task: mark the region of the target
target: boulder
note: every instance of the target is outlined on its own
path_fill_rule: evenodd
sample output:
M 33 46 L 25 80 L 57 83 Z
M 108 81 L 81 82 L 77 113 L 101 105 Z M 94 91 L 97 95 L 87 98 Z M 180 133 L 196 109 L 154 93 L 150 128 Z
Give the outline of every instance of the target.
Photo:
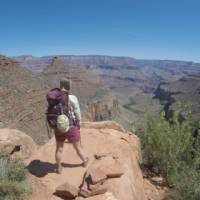
M 12 129 L 0 129 L 0 151 L 2 156 L 7 156 L 18 157 L 22 159 L 23 160 L 30 158 L 36 151 L 37 150 L 37 146 L 36 144 L 31 137 L 24 133 L 18 130 Z
M 97 183 L 102 181 L 106 179 L 107 177 L 103 170 L 102 170 L 99 168 L 95 168 L 91 170 L 89 176 L 91 180 L 92 184 L 97 184 Z
M 109 187 L 110 189 L 111 187 L 112 183 L 111 181 L 108 186 L 108 182 L 108 178 L 120 178 L 123 173 L 122 164 L 118 160 L 114 159 L 112 155 L 107 154 L 100 159 L 94 160 L 91 164 L 84 177 L 84 181 L 81 188 L 80 193 L 80 195 L 84 197 L 88 197 L 103 194 L 107 192 Z
M 108 189 L 107 188 L 107 182 L 106 181 L 101 184 L 95 186 L 97 187 L 90 187 L 92 185 L 89 185 L 89 190 L 90 188 L 91 190 L 91 196 L 98 195 L 106 193 Z
M 100 181 L 105 179 L 105 177 L 110 178 L 118 178 L 122 176 L 124 174 L 123 165 L 120 161 L 111 155 L 109 154 L 105 154 L 99 159 L 95 160 L 90 168 L 90 169 L 89 173 L 92 175 L 93 179 L 94 179 L 93 184 L 95 184 Z
M 80 196 L 87 198 L 93 196 L 100 195 L 106 193 L 108 189 L 107 190 L 107 186 L 104 182 L 104 184 L 99 184 L 94 186 L 93 184 L 93 186 L 91 185 L 92 187 L 89 188 L 93 190 L 84 189 L 86 188 L 81 188 L 80 192 L 79 193 Z
M 103 185 L 105 186 L 107 184 L 105 183 L 106 181 L 107 180 L 100 182 L 96 184 L 95 185 L 90 183 L 89 181 L 88 185 L 88 189 L 91 191 L 95 191 L 100 187 Z
M 103 193 L 107 192 L 107 186 L 106 182 L 107 183 L 105 179 L 98 182 L 95 184 L 93 183 L 91 179 L 90 174 L 88 176 L 88 172 L 86 172 L 86 175 L 83 181 L 84 181 L 82 185 L 81 187 L 80 185 L 80 190 L 79 195 L 86 198 L 92 196 L 98 195 L 101 194 L 105 194 Z M 105 178 L 106 178 L 105 174 L 104 173 Z
M 77 196 L 78 196 L 79 189 L 66 182 L 66 183 L 63 184 L 56 188 L 56 190 L 55 194 L 58 196 L 65 198 L 73 199 Z

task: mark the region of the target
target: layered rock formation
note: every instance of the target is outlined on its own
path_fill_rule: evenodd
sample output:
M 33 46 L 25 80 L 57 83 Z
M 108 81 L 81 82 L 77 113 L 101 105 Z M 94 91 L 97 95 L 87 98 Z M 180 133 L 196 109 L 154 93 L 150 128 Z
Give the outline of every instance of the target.
M 91 121 L 103 121 L 110 120 L 114 119 L 117 115 L 120 115 L 120 107 L 119 102 L 117 98 L 110 98 L 110 102 L 109 100 L 104 100 L 93 102 L 88 103 L 88 107 L 86 117 L 87 115 L 87 119 L 89 119 Z
M 32 69 L 34 68 L 34 62 L 37 70 L 39 69 L 44 71 L 48 71 L 47 80 L 46 84 L 48 85 L 50 79 L 53 87 L 57 82 L 51 79 L 61 76 L 70 76 L 75 79 L 79 89 L 74 90 L 84 100 L 82 105 L 85 113 L 91 112 L 85 109 L 86 102 L 90 104 L 90 108 L 94 110 L 97 106 L 95 104 L 97 103 L 100 108 L 97 108 L 102 113 L 95 114 L 91 113 L 87 114 L 87 119 L 98 120 L 104 119 L 102 120 L 112 119 L 116 120 L 128 128 L 130 128 L 132 122 L 136 122 L 139 128 L 138 124 L 144 117 L 144 113 L 149 109 L 151 113 L 156 111 L 159 104 L 155 100 L 153 106 L 151 105 L 151 100 L 153 93 L 158 87 L 161 82 L 166 82 L 172 85 L 177 83 L 173 83 L 183 77 L 182 84 L 184 80 L 183 76 L 194 75 L 200 73 L 200 65 L 199 63 L 170 60 L 147 60 L 124 57 L 103 56 L 93 55 L 82 56 L 62 55 L 58 57 L 63 63 L 63 67 L 58 67 L 59 63 L 54 69 L 54 73 L 48 70 L 53 68 L 48 66 L 52 65 L 53 56 L 40 57 L 40 58 L 28 56 L 24 56 L 16 58 L 22 65 Z M 119 115 L 110 117 L 110 105 L 106 100 L 106 105 L 108 109 L 105 113 L 105 104 L 104 99 L 99 98 L 95 102 L 91 101 L 91 98 L 86 99 L 87 94 L 83 94 L 83 91 L 88 93 L 89 89 L 93 89 L 90 85 L 97 87 L 96 93 L 94 93 L 93 97 L 103 93 L 108 96 L 112 93 L 117 96 L 121 105 L 126 105 L 128 102 L 130 97 L 140 98 L 141 100 L 138 104 L 140 109 L 125 109 L 123 113 L 123 118 Z M 91 77 L 104 83 L 102 84 L 93 84 L 94 82 L 89 81 L 84 86 L 85 80 L 91 80 Z M 167 110 L 171 103 L 167 103 L 165 106 L 165 110 Z M 105 93 L 105 85 L 109 92 Z M 148 99 L 148 102 L 144 102 L 143 99 Z M 63 68 L 67 69 L 70 73 L 66 72 Z M 76 73 L 76 77 L 72 76 Z M 99 105 L 98 101 L 102 101 Z M 142 110 L 142 112 L 138 112 L 138 110 Z M 182 85 L 180 85 L 180 91 L 181 89 Z M 86 73 L 89 76 L 85 76 Z M 77 80 L 77 74 L 79 78 Z M 196 107 L 196 102 L 194 101 L 195 105 Z
M 9 58 L 0 56 L 0 96 L 1 94 L 0 103 L 0 127 L 3 128 L 5 127 L 14 128 L 21 130 L 32 136 L 33 139 L 38 142 L 43 141 L 48 138 L 44 133 L 45 128 L 44 117 L 45 109 L 46 105 L 45 98 L 45 86 L 40 74 L 34 73 L 30 71 L 19 66 L 20 65 L 16 61 Z

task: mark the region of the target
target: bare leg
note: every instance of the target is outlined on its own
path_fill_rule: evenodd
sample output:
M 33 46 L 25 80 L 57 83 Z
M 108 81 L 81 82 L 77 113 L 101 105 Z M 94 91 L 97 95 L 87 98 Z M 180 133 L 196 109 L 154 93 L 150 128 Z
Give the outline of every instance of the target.
M 83 166 L 86 167 L 89 161 L 89 158 L 84 156 L 83 150 L 82 149 L 80 145 L 80 142 L 75 142 L 77 143 L 73 143 L 73 145 L 78 155 L 83 162 Z
M 57 168 L 59 175 L 62 171 L 62 163 L 61 165 L 62 155 L 64 142 L 56 141 L 56 147 L 55 158 L 57 165 L 58 168 Z

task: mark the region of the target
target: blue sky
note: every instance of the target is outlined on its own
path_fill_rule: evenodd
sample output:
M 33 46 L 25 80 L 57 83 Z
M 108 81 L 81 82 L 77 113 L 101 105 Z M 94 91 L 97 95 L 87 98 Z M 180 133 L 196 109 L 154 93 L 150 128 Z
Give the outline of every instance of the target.
M 11 56 L 29 54 L 37 56 L 61 54 L 79 55 L 94 54 L 124 56 L 129 56 L 137 58 L 158 59 L 165 59 L 188 60 L 200 62 L 200 0 L 0 0 L 0 54 Z

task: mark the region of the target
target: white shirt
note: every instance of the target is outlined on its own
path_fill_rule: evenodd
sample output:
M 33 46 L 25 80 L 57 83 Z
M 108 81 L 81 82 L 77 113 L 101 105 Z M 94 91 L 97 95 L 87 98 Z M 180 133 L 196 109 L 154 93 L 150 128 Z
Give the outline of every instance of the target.
M 81 121 L 81 113 L 79 103 L 77 97 L 73 95 L 69 95 L 69 100 L 68 104 L 69 108 L 69 114 L 71 114 L 74 119 Z

